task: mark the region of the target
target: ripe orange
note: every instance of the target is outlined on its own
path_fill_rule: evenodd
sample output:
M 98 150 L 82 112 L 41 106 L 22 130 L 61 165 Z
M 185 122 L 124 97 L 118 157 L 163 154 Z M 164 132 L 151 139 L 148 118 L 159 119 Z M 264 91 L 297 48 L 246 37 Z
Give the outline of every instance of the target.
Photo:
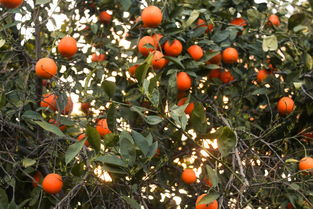
M 309 157 L 306 157 L 302 158 L 299 162 L 299 170 L 306 170 L 312 174 L 313 174 L 313 158 Z
M 61 114 L 67 115 L 71 113 L 73 109 L 73 102 L 70 96 L 67 98 L 67 103 L 64 109 L 64 110 L 61 111 Z
M 80 134 L 77 138 L 78 142 L 79 141 L 85 138 L 87 136 L 84 134 Z M 90 145 L 87 139 L 84 143 L 86 147 L 89 147 Z
M 267 70 L 264 69 L 260 70 L 257 74 L 257 80 L 260 84 L 262 82 L 268 77 L 269 73 Z
M 157 70 L 161 69 L 167 65 L 168 61 L 169 60 L 165 59 L 163 53 L 159 51 L 155 51 L 153 54 L 152 63 L 153 68 L 156 70 Z
M 233 19 L 230 23 L 230 24 L 243 27 L 247 25 L 247 23 L 245 19 L 241 18 L 237 18 Z
M 208 64 L 213 64 L 220 65 L 222 60 L 222 54 L 220 53 L 216 55 L 210 59 L 207 63 Z M 215 51 L 210 51 L 213 52 Z
M 191 115 L 194 108 L 194 103 L 189 103 L 185 109 L 184 111 L 186 114 Z M 188 98 L 187 97 L 183 97 L 185 98 L 181 98 L 178 102 L 177 105 L 180 106 L 184 105 Z
M 85 102 L 81 103 L 81 111 L 85 113 L 86 115 L 89 111 L 90 106 L 91 106 L 89 102 Z
M 18 8 L 21 4 L 22 6 L 23 0 L 0 0 L 0 5 L 4 6 L 6 8 L 11 9 Z
M 209 186 L 210 187 L 214 186 L 213 185 L 211 181 L 209 180 L 211 179 L 209 179 L 204 176 L 203 180 L 205 184 Z
M 111 22 L 112 16 L 105 11 L 101 11 L 103 12 L 100 12 L 99 16 L 99 20 L 102 24 L 103 23 L 109 24 Z
M 163 36 L 162 34 L 156 33 L 152 35 L 152 37 L 154 41 L 154 46 L 156 49 L 160 49 L 160 44 L 159 43 L 161 39 Z
M 43 107 L 49 107 L 52 111 L 56 111 L 57 107 L 57 102 L 56 104 L 57 98 L 57 96 L 53 94 L 49 93 L 48 94 L 44 94 L 43 97 L 42 101 L 40 102 L 40 106 Z
M 98 121 L 96 127 L 96 129 L 101 136 L 105 136 L 107 134 L 112 133 L 108 127 L 107 123 L 107 119 L 101 119 L 99 120 Z
M 37 76 L 44 79 L 49 79 L 56 75 L 57 71 L 57 66 L 54 60 L 49 58 L 42 58 L 38 60 L 35 67 L 35 71 Z
M 177 75 L 176 79 L 177 89 L 180 91 L 185 91 L 189 89 L 190 89 L 191 85 L 192 85 L 192 81 L 189 75 L 185 72 L 179 72 Z
M 132 66 L 128 69 L 128 73 L 129 72 L 131 76 L 134 76 L 137 68 L 139 67 L 139 64 L 137 64 Z
M 106 55 L 105 54 L 101 54 L 97 55 L 98 54 L 94 53 L 92 55 L 91 61 L 92 59 L 92 62 L 100 62 L 105 60 L 106 59 Z
M 187 50 L 187 51 L 191 57 L 195 60 L 196 60 L 196 61 L 201 59 L 203 55 L 203 51 L 201 47 L 197 45 L 194 45 L 190 46 Z
M 208 204 L 199 204 L 198 206 L 198 201 L 199 203 L 201 199 L 205 196 L 207 195 L 205 194 L 203 194 L 199 196 L 196 201 L 196 209 L 218 209 L 218 204 L 217 200 L 214 200 L 212 203 Z
M 161 24 L 162 20 L 162 12 L 158 7 L 154 6 L 149 6 L 145 8 L 144 8 L 141 14 L 142 22 L 143 20 L 144 27 L 157 27 Z
M 60 174 L 50 173 L 52 174 L 48 174 L 43 180 L 42 185 L 44 191 L 50 194 L 54 194 L 59 193 L 62 189 L 63 185 L 62 176 L 58 175 Z
M 214 69 L 210 71 L 208 75 L 208 79 L 219 78 L 220 78 L 221 73 L 220 69 Z
M 76 54 L 77 50 L 78 50 L 77 45 L 77 43 L 75 39 L 69 36 L 65 36 L 67 37 L 62 38 L 59 43 L 58 46 L 58 50 L 61 55 L 65 57 L 69 58 Z
M 179 40 L 175 40 L 170 43 L 170 41 L 166 41 L 164 45 L 164 50 L 166 55 L 171 56 L 177 56 L 181 54 L 183 47 L 180 41 Z
M 287 209 L 293 209 L 294 208 L 292 204 L 292 203 L 289 202 L 287 205 Z
M 278 101 L 277 106 L 278 112 L 282 115 L 284 115 L 288 114 L 292 112 L 294 108 L 295 107 L 294 102 L 291 98 L 287 97 L 283 97 Z
M 221 71 L 220 78 L 223 83 L 228 83 L 234 80 L 234 78 L 232 74 L 230 73 L 232 72 L 227 71 L 223 71 L 222 73 Z
M 197 178 L 195 172 L 191 169 L 186 169 L 182 172 L 181 179 L 187 184 L 191 184 L 195 182 Z
M 144 56 L 148 56 L 149 52 L 151 52 L 155 50 L 152 48 L 146 48 L 145 44 L 151 44 L 153 46 L 155 45 L 154 42 L 153 38 L 150 36 L 146 36 L 142 37 L 138 43 L 138 49 L 140 53 Z
M 186 92 L 184 91 L 178 91 L 177 94 L 177 99 L 180 99 L 186 96 Z
M 280 24 L 280 20 L 278 16 L 274 14 L 272 14 L 268 19 L 268 24 L 271 25 L 279 26 Z
M 203 19 L 199 18 L 196 23 L 197 27 L 207 27 L 206 33 L 211 32 L 212 32 L 214 28 L 213 24 L 207 24 Z
M 232 64 L 237 62 L 239 57 L 238 52 L 235 48 L 234 48 L 228 47 L 230 48 L 227 48 L 223 51 L 222 56 L 223 62 L 228 64 Z
M 41 181 L 43 177 L 41 172 L 39 171 L 38 171 L 34 174 L 33 178 L 34 180 L 32 182 L 33 187 L 37 187 L 38 185 Z
M 42 86 L 47 87 L 48 83 L 48 81 L 46 80 L 42 80 Z
M 106 55 L 104 54 L 99 54 L 98 57 L 98 62 L 104 61 L 106 59 Z
M 58 127 L 60 127 L 58 128 L 62 131 L 65 131 L 67 127 L 67 126 L 61 124 L 54 119 L 52 118 L 50 119 L 49 119 L 48 123 L 49 121 L 49 123 L 54 125 Z

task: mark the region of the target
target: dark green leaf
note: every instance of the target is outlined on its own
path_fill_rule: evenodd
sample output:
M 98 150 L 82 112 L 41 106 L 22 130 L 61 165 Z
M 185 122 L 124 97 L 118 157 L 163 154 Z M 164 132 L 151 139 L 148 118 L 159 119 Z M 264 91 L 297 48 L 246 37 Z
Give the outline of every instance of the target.
M 37 112 L 29 110 L 28 110 L 24 112 L 22 116 L 22 118 L 26 119 L 35 120 L 41 120 L 42 118 L 42 116 Z
M 216 187 L 218 183 L 218 179 L 217 176 L 216 171 L 212 169 L 209 165 L 206 165 L 206 169 L 207 179 L 209 179 L 212 184 L 213 187 Z
M 141 205 L 135 200 L 129 197 L 125 196 L 122 196 L 120 197 L 128 203 L 126 204 L 130 204 L 128 205 L 133 209 L 141 209 Z
M 115 82 L 104 80 L 102 83 L 102 87 L 107 95 L 111 98 L 113 97 L 116 89 L 116 85 Z
M 218 142 L 218 146 L 219 152 L 220 152 L 222 157 L 224 157 L 230 154 L 236 145 L 237 143 L 237 139 L 235 133 L 228 127 L 222 127 L 219 133 L 220 133 L 217 142 Z
M 65 154 L 65 160 L 66 164 L 67 164 L 73 160 L 75 156 L 79 153 L 83 146 L 85 141 L 86 141 L 86 137 L 85 139 L 78 141 L 73 144 L 70 145 L 67 150 Z
M 40 5 L 48 3 L 50 3 L 51 0 L 36 0 L 36 5 Z
M 5 189 L 4 191 L 1 187 L 0 189 L 0 208 L 6 209 L 8 206 L 8 202 L 9 204 L 7 195 L 5 191 Z
M 96 129 L 92 127 L 87 127 L 86 129 L 87 139 L 91 146 L 91 147 L 95 149 L 98 154 L 100 150 L 100 135 Z
M 123 160 L 122 161 L 119 157 L 112 155 L 103 155 L 105 156 L 100 156 L 95 159 L 95 161 L 97 161 L 107 164 L 121 167 L 125 167 L 126 169 L 127 165 Z
M 44 121 L 34 121 L 34 122 L 47 131 L 51 132 L 59 136 L 65 136 L 63 132 L 56 126 L 48 123 Z
M 150 145 L 147 140 L 146 137 L 145 137 L 141 134 L 133 130 L 132 133 L 133 138 L 135 142 L 140 149 L 144 155 L 144 156 L 148 156 L 147 155 L 149 151 Z
M 215 192 L 214 192 L 207 194 L 202 198 L 201 199 L 197 204 L 197 205 L 204 204 L 209 204 L 211 203 L 219 197 L 219 194 Z
M 185 67 L 182 63 L 180 58 L 179 57 L 177 58 L 178 57 L 164 56 L 164 58 L 166 58 L 168 60 L 173 62 L 178 65 L 183 69 L 185 69 Z

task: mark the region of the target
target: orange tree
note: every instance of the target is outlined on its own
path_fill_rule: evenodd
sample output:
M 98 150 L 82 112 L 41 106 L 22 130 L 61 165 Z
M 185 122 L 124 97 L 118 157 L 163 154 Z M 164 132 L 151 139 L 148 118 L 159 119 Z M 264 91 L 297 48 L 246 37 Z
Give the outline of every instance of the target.
M 48 0 L 25 1 L 19 0 L 0 0 L 0 131 L 0 208 L 209 208 L 312 208 L 312 145 L 312 76 L 312 2 L 284 1 L 271 1 L 267 3 L 239 0 L 208 1 L 194 0 L 173 1 L 103 0 L 52 1 Z M 71 95 L 78 95 L 82 110 L 71 113 L 73 105 Z M 64 22 L 59 19 L 65 16 Z

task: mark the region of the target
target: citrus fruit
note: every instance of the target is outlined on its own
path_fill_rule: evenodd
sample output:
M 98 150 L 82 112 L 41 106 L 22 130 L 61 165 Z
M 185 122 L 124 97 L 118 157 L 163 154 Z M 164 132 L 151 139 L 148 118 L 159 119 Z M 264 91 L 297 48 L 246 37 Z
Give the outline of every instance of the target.
M 186 169 L 182 172 L 181 179 L 187 184 L 191 184 L 195 182 L 197 178 L 195 172 L 191 169 Z
M 217 200 L 215 200 L 212 202 L 208 204 L 198 204 L 203 197 L 207 195 L 205 194 L 203 194 L 199 196 L 196 201 L 196 209 L 218 209 L 218 204 Z
M 213 185 L 211 181 L 209 180 L 211 179 L 209 179 L 204 176 L 203 180 L 206 185 L 210 187 L 214 186 Z
M 148 56 L 149 52 L 155 51 L 153 50 L 155 49 L 148 46 L 149 44 L 153 46 L 155 45 L 154 42 L 153 38 L 150 36 L 146 36 L 142 37 L 138 43 L 138 51 L 144 56 Z
M 196 23 L 197 27 L 207 27 L 206 32 L 206 33 L 211 32 L 212 32 L 214 28 L 213 24 L 207 24 L 203 19 L 199 18 Z
M 267 70 L 264 69 L 260 70 L 257 74 L 257 80 L 260 84 L 262 82 L 268 77 L 269 73 Z
M 194 103 L 189 103 L 185 109 L 184 112 L 189 115 L 191 115 L 194 108 Z M 180 106 L 184 105 L 186 102 L 188 98 L 187 97 L 183 97 L 185 98 L 181 98 L 178 102 L 177 105 Z
M 219 53 L 213 57 L 209 60 L 208 60 L 207 64 L 213 64 L 220 65 L 222 60 L 222 55 L 223 54 Z M 213 51 L 211 50 L 211 52 L 215 52 Z
M 59 128 L 61 131 L 65 131 L 67 127 L 66 126 L 61 124 L 54 119 L 52 118 L 50 119 L 49 119 L 48 123 L 49 121 L 49 123 L 54 125 L 58 127 L 59 127 Z
M 159 51 L 155 51 L 153 54 L 152 63 L 153 68 L 157 70 L 161 69 L 166 66 L 168 62 L 164 57 L 163 53 Z
M 154 41 L 154 46 L 156 49 L 160 49 L 160 43 L 159 43 L 161 39 L 163 36 L 162 34 L 156 33 L 152 35 L 152 37 Z
M 277 106 L 278 112 L 282 115 L 284 115 L 288 114 L 292 112 L 294 108 L 295 107 L 294 102 L 291 98 L 287 97 L 283 97 L 278 101 Z
M 237 18 L 233 19 L 230 23 L 232 25 L 234 25 L 243 27 L 247 25 L 247 23 L 245 19 L 241 18 Z
M 56 75 L 57 71 L 57 66 L 54 60 L 49 58 L 42 58 L 38 60 L 35 67 L 35 71 L 37 76 L 44 79 L 49 79 Z
M 162 21 L 162 12 L 158 7 L 154 6 L 149 6 L 145 8 L 144 8 L 141 14 L 142 22 L 143 20 L 144 27 L 156 27 L 160 25 Z
M 177 89 L 180 91 L 185 91 L 189 89 L 190 89 L 191 85 L 192 85 L 192 81 L 189 75 L 185 72 L 179 72 L 177 75 L 176 79 Z
M 24 0 L 0 0 L 0 5 L 1 5 L 6 8 L 11 9 L 17 8 L 22 5 L 23 1 Z
M 58 45 L 58 52 L 63 56 L 67 58 L 69 58 L 76 54 L 77 50 L 78 50 L 77 45 L 77 43 L 75 39 L 69 36 L 66 36 L 61 39 Z
M 97 122 L 96 129 L 101 136 L 105 136 L 107 134 L 112 133 L 108 127 L 107 123 L 107 119 L 101 119 Z
M 61 111 L 61 114 L 67 115 L 71 113 L 73 109 L 73 102 L 70 96 L 67 98 L 67 102 L 65 107 L 64 110 Z
M 313 158 L 309 157 L 306 157 L 302 158 L 299 162 L 299 170 L 306 170 L 312 174 L 313 174 Z
M 129 72 L 131 76 L 134 76 L 137 68 L 138 68 L 139 64 L 137 64 L 132 66 L 128 69 L 128 73 Z
M 194 45 L 190 46 L 187 50 L 187 51 L 191 57 L 195 60 L 196 60 L 196 61 L 201 59 L 203 55 L 203 51 L 201 47 L 197 45 Z
M 169 56 L 177 56 L 181 54 L 182 52 L 183 47 L 180 41 L 179 40 L 175 40 L 171 42 L 169 40 L 165 42 L 164 47 L 165 54 Z
M 80 134 L 77 138 L 78 142 L 79 141 L 85 138 L 87 136 L 84 134 Z M 84 143 L 86 147 L 89 147 L 90 145 L 87 139 Z
M 89 102 L 85 102 L 81 103 L 81 111 L 85 113 L 86 115 L 89 111 L 90 106 L 91 106 Z
M 280 20 L 278 16 L 274 14 L 272 14 L 268 19 L 268 24 L 271 25 L 279 26 L 280 24 Z
M 60 174 L 50 173 L 43 179 L 42 186 L 44 191 L 50 194 L 54 194 L 59 193 L 62 189 L 63 185 L 62 176 L 58 175 Z
M 232 74 L 230 73 L 232 72 L 227 71 L 223 71 L 222 73 L 221 71 L 220 78 L 223 83 L 228 83 L 234 80 L 234 78 Z
M 99 15 L 99 20 L 102 24 L 103 23 L 109 24 L 111 22 L 112 16 L 105 11 L 101 11 Z
M 210 71 L 208 75 L 208 79 L 219 78 L 220 78 L 221 73 L 220 69 L 214 69 Z
M 44 94 L 42 99 L 40 103 L 40 106 L 43 107 L 47 107 L 51 109 L 52 111 L 56 111 L 57 107 L 57 96 L 51 93 L 47 93 L 49 94 Z
M 33 187 L 37 187 L 38 185 L 41 181 L 43 177 L 41 172 L 37 171 L 34 175 L 33 178 L 34 180 L 32 182 Z
M 228 47 L 230 48 L 227 48 L 223 51 L 222 56 L 223 62 L 227 64 L 232 64 L 237 62 L 239 57 L 238 52 L 235 48 L 234 48 Z

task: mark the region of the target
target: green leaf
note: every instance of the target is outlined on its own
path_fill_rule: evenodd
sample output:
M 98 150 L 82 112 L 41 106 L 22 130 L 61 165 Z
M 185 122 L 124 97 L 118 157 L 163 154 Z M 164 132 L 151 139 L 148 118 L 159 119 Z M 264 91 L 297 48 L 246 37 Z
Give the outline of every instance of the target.
M 211 182 L 213 187 L 216 187 L 218 183 L 218 178 L 215 170 L 214 170 L 208 165 L 206 165 L 206 169 L 207 179 L 209 179 Z
M 35 188 L 34 188 L 30 194 L 31 201 L 29 202 L 29 206 L 34 206 L 37 202 L 38 201 L 42 190 L 40 189 L 42 188 L 37 187 Z M 0 199 L 2 195 L 1 194 L 0 192 Z M 0 203 L 0 208 L 2 208 L 1 205 Z
M 4 45 L 6 41 L 4 39 L 0 39 L 0 49 L 3 45 L 4 47 Z
M 195 131 L 199 134 L 203 134 L 208 132 L 208 128 L 206 116 L 206 113 L 202 104 L 198 102 L 197 101 L 194 105 L 194 110 L 192 111 L 191 118 L 191 124 Z
M 107 95 L 111 98 L 113 97 L 116 89 L 116 85 L 115 82 L 104 80 L 102 83 L 102 87 Z
M 9 201 L 8 203 L 8 198 L 6 192 L 6 191 L 1 188 L 0 189 L 0 208 L 6 209 L 8 207 Z
M 278 44 L 277 37 L 274 35 L 270 35 L 272 36 L 264 36 L 263 39 L 263 43 L 262 45 L 263 51 L 267 52 L 268 51 L 273 51 L 277 50 L 278 46 Z
M 150 158 L 154 156 L 155 155 L 158 148 L 158 142 L 157 141 L 155 142 L 151 145 L 150 144 L 148 155 L 147 153 L 147 157 L 151 157 Z
M 213 202 L 215 200 L 217 200 L 220 195 L 218 193 L 214 192 L 213 192 L 209 194 L 206 194 L 197 204 L 197 205 L 204 204 L 209 204 Z
M 305 18 L 305 15 L 302 13 L 297 13 L 299 14 L 295 14 L 291 15 L 289 19 L 288 20 L 288 28 L 289 30 L 293 30 L 294 26 L 295 28 L 296 26 L 301 24 Z
M 129 133 L 124 131 L 120 134 L 119 147 L 120 145 L 120 153 L 123 159 L 127 162 L 129 166 L 131 166 L 135 163 L 136 157 L 136 148 L 134 144 L 133 145 L 133 140 Z
M 237 139 L 235 133 L 228 127 L 222 127 L 219 133 L 220 133 L 217 142 L 218 142 L 218 146 L 219 152 L 220 152 L 222 157 L 224 157 L 230 154 L 236 145 L 237 143 Z
M 87 139 L 92 148 L 94 148 L 97 153 L 101 152 L 100 151 L 100 135 L 97 130 L 93 127 L 87 127 L 86 130 Z
M 117 135 L 116 135 L 113 133 L 109 133 L 105 135 L 103 140 L 105 145 L 108 146 L 110 146 L 112 142 L 116 141 Z
M 109 107 L 107 111 L 107 118 L 108 128 L 113 132 L 117 131 L 116 130 L 116 106 L 113 102 Z
M 168 60 L 173 62 L 174 63 L 178 65 L 183 69 L 185 69 L 185 66 L 182 64 L 181 59 L 180 57 L 174 57 L 168 56 L 164 56 L 164 58 L 166 58 Z
M 103 170 L 104 170 L 110 173 L 121 174 L 127 174 L 127 172 L 125 171 L 126 170 L 118 167 L 111 166 L 107 164 L 103 164 L 102 166 Z
M 138 67 L 135 72 L 135 75 L 139 83 L 141 84 L 146 77 L 148 72 L 149 67 L 151 66 L 152 58 L 153 57 L 151 53 L 150 54 L 145 60 L 144 63 L 139 66 Z
M 127 164 L 121 159 L 116 156 L 112 155 L 103 155 L 105 156 L 100 156 L 95 159 L 95 161 L 98 161 L 106 164 L 122 167 L 127 168 Z
M 98 24 L 92 24 L 91 26 L 91 30 L 95 35 L 98 31 L 98 27 L 99 28 Z
M 190 15 L 188 19 L 187 20 L 184 25 L 185 27 L 189 27 L 191 24 L 195 22 L 196 19 L 197 21 L 198 16 L 199 18 L 200 12 L 197 10 L 193 10 Z
M 132 134 L 134 141 L 140 149 L 144 155 L 146 157 L 150 149 L 149 150 L 150 146 L 150 145 L 147 139 L 141 134 L 133 130 L 132 133 Z
M 311 70 L 313 67 L 313 60 L 312 56 L 308 53 L 305 53 L 305 60 L 306 68 L 307 66 L 308 70 Z
M 73 160 L 75 156 L 79 153 L 83 146 L 85 141 L 86 141 L 86 137 L 85 139 L 78 141 L 73 144 L 69 146 L 65 154 L 65 163 L 67 164 Z
M 149 125 L 156 125 L 163 121 L 164 120 L 160 117 L 158 116 L 154 116 L 155 115 L 151 116 L 145 116 L 144 119 Z
M 259 88 L 255 90 L 250 94 L 253 95 L 263 95 L 268 93 L 268 90 L 265 88 Z
M 51 132 L 59 136 L 65 136 L 63 132 L 57 127 L 54 125 L 48 123 L 44 121 L 34 121 L 34 122 L 47 131 Z
M 60 116 L 59 119 L 60 123 L 64 125 L 71 126 L 75 125 L 75 122 L 73 121 L 69 118 L 64 117 Z
M 36 5 L 40 5 L 44 4 L 49 3 L 52 1 L 50 0 L 36 0 Z
M 24 166 L 26 168 L 31 166 L 35 164 L 36 162 L 36 160 L 28 158 L 24 158 L 22 161 L 23 168 Z
M 35 120 L 41 120 L 42 118 L 42 116 L 37 112 L 29 110 L 28 110 L 24 112 L 22 116 L 22 118 L 26 119 Z
M 122 196 L 120 197 L 128 203 L 126 204 L 130 204 L 128 205 L 133 209 L 141 209 L 141 205 L 135 200 L 129 197 L 125 196 Z

